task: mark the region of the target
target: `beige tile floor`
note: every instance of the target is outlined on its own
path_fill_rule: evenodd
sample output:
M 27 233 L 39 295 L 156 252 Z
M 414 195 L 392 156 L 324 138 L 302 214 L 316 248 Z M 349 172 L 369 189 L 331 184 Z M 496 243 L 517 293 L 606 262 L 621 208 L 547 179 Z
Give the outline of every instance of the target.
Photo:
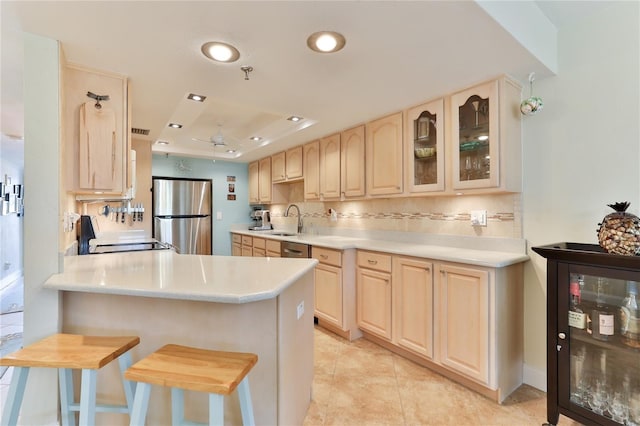
M 313 400 L 304 423 L 305 426 L 325 425 L 523 425 L 540 425 L 546 422 L 546 394 L 525 384 L 500 405 L 437 374 L 364 339 L 350 342 L 317 326 L 315 336 L 315 372 L 313 386 Z M 559 425 L 575 426 L 580 424 L 562 416 Z

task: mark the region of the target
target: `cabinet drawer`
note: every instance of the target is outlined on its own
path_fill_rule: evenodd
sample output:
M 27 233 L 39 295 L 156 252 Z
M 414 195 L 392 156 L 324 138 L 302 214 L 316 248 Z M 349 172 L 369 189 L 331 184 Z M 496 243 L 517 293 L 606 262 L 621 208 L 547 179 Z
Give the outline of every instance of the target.
M 253 248 L 265 249 L 266 245 L 266 240 L 263 238 L 253 238 Z
M 266 255 L 265 250 L 260 248 L 255 248 L 254 246 L 252 253 L 253 257 L 265 257 Z
M 270 239 L 266 240 L 266 251 L 269 252 L 275 252 L 280 253 L 281 249 L 281 245 L 279 241 L 273 240 L 268 240 Z
M 316 247 L 312 247 L 312 258 L 317 259 L 320 263 L 341 267 L 341 251 L 324 248 Z
M 390 255 L 373 252 L 365 251 L 357 251 L 357 265 L 360 267 L 376 270 L 387 272 L 391 272 L 391 257 Z
M 253 238 L 249 236 L 244 236 L 243 234 L 242 239 L 242 244 L 245 245 L 251 246 L 252 244 Z
M 238 234 L 232 234 L 232 243 L 236 243 L 241 244 L 242 242 L 242 236 Z

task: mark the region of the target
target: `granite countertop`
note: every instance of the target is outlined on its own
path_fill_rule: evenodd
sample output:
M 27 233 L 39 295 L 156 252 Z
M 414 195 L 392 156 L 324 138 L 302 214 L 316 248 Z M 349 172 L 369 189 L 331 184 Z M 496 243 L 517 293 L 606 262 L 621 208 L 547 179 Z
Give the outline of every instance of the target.
M 169 250 L 144 251 L 76 256 L 67 256 L 64 260 L 64 272 L 52 275 L 45 283 L 43 287 L 57 290 L 139 296 L 227 303 L 246 303 L 274 298 L 306 273 L 313 269 L 318 262 L 314 259 L 299 259 L 217 256 L 205 255 L 181 255 Z
M 299 242 L 316 246 L 340 250 L 351 249 L 369 250 L 394 254 L 410 256 L 496 268 L 505 267 L 510 265 L 527 261 L 529 257 L 526 253 L 525 242 L 521 240 L 480 237 L 437 236 L 426 242 L 414 241 L 395 241 L 391 239 L 381 239 L 379 234 L 375 234 L 371 238 L 343 235 L 316 235 L 312 234 L 274 235 L 274 231 L 252 231 L 244 229 L 231 229 L 232 233 L 279 240 Z

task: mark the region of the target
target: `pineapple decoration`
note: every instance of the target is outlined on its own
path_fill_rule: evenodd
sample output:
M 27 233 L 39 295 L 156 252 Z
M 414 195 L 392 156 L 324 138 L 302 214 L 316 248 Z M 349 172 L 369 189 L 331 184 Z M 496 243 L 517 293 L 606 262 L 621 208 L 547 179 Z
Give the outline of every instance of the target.
M 631 256 L 640 255 L 640 218 L 626 211 L 630 204 L 629 202 L 619 202 L 607 205 L 616 211 L 607 215 L 599 225 L 597 232 L 600 246 L 608 253 Z

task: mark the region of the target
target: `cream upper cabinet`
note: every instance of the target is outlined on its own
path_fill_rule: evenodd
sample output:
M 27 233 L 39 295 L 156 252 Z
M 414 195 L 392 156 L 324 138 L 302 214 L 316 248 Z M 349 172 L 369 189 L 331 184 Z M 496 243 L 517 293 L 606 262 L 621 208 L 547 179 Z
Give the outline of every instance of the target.
M 249 163 L 248 167 L 249 183 L 249 202 L 252 204 L 267 203 L 271 202 L 271 157 L 267 157 L 260 160 Z
M 451 95 L 451 137 L 452 185 L 454 190 L 486 188 L 495 188 L 505 191 L 520 192 L 522 187 L 521 176 L 521 115 L 519 111 L 521 88 L 518 84 L 507 77 L 503 77 Z
M 272 198 L 271 175 L 271 157 L 267 157 L 259 160 L 259 199 L 260 203 L 270 203 Z
M 256 161 L 249 163 L 248 168 L 249 194 L 249 202 L 255 204 L 260 203 L 259 182 L 259 161 Z
M 319 158 L 319 141 L 314 141 L 303 146 L 304 191 L 304 200 L 319 200 L 320 198 Z
M 414 193 L 420 192 L 443 191 L 445 187 L 445 149 L 444 118 L 444 99 L 439 99 L 434 101 L 411 108 L 405 112 L 405 142 L 406 152 L 405 165 L 406 183 L 408 191 Z
M 129 153 L 131 149 L 128 82 L 125 76 L 93 70 L 69 64 L 61 71 L 64 80 L 62 96 L 63 100 L 62 133 L 64 138 L 67 187 L 76 194 L 100 194 L 123 195 L 131 185 L 132 178 L 129 163 Z M 96 100 L 87 97 L 88 91 L 98 95 L 109 95 L 109 100 L 102 101 L 96 106 Z
M 390 341 L 392 337 L 392 300 L 391 255 L 358 250 L 357 255 L 356 286 L 357 298 L 357 306 L 356 310 L 358 326 L 363 330 L 371 333 Z
M 284 181 L 286 178 L 286 152 L 281 152 L 271 156 L 271 178 L 273 183 Z
M 434 289 L 433 280 L 433 263 L 422 259 L 394 256 L 393 261 L 392 272 L 393 290 L 393 341 L 400 346 L 428 358 L 433 358 L 434 311 L 433 306 Z
M 357 127 L 343 131 L 341 135 L 341 171 L 340 175 L 341 181 L 341 190 L 343 198 L 363 197 L 365 194 L 365 126 L 362 125 Z
M 403 131 L 402 112 L 394 114 L 366 124 L 366 178 L 367 194 L 372 196 L 396 194 L 403 192 Z
M 340 134 L 338 133 L 324 138 L 320 139 L 320 158 L 319 160 L 320 194 L 323 200 L 332 199 L 340 199 Z
M 440 359 L 443 364 L 461 373 L 485 384 L 489 384 L 489 342 L 490 336 L 489 311 L 490 307 L 489 300 L 490 292 L 488 271 L 473 268 L 442 264 L 440 268 Z
M 288 180 L 301 179 L 303 176 L 303 146 L 297 146 L 286 151 L 286 169 L 285 178 Z

